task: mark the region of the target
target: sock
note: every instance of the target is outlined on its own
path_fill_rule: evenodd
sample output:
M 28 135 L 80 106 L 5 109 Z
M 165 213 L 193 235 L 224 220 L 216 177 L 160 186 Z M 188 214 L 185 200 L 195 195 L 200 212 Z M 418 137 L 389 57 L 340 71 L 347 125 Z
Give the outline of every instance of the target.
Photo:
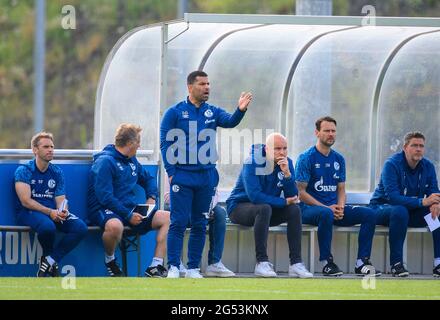
M 114 254 L 110 256 L 109 257 L 106 253 L 105 256 L 105 263 L 108 263 L 115 259 L 115 258 Z
M 46 259 L 50 266 L 52 266 L 55 262 L 55 260 L 50 256 L 46 256 Z
M 150 267 L 154 267 L 158 265 L 163 265 L 163 258 L 153 257 L 153 259 L 151 263 Z
M 357 259 L 356 262 L 356 267 L 359 268 L 362 264 L 363 266 L 363 261 L 361 259 Z
M 321 260 L 320 262 L 322 266 L 323 267 L 327 265 L 328 261 L 326 260 Z
M 435 258 L 434 261 L 434 267 L 438 267 L 436 266 L 440 265 L 440 258 Z

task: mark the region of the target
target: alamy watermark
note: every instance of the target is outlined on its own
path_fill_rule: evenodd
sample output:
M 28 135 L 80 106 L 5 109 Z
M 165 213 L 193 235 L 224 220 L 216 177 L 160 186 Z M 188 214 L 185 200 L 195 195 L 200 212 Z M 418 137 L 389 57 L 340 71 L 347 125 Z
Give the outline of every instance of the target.
M 219 159 L 219 163 L 228 165 L 231 164 L 243 164 L 245 160 L 251 156 L 253 163 L 265 166 L 257 169 L 257 175 L 263 175 L 271 173 L 273 168 L 263 155 L 262 150 L 257 150 L 252 156 L 250 150 L 252 145 L 259 145 L 264 143 L 266 137 L 275 131 L 274 129 L 242 129 L 240 130 L 236 129 L 222 130 L 218 132 L 214 129 L 206 128 L 198 132 L 197 127 L 197 121 L 189 121 L 188 134 L 183 130 L 178 128 L 170 129 L 166 134 L 167 147 L 165 155 L 168 163 L 172 165 L 178 164 L 215 164 Z M 221 154 L 220 159 L 217 151 L 217 140 L 220 141 Z
M 70 265 L 64 265 L 62 269 L 61 273 L 66 275 L 62 277 L 61 283 L 61 287 L 64 289 L 69 290 L 75 290 L 76 288 L 76 271 L 74 266 Z
M 71 29 L 76 29 L 76 10 L 74 6 L 70 5 L 64 5 L 62 8 L 61 12 L 62 16 L 61 21 L 61 27 L 66 30 Z
M 376 10 L 374 6 L 370 5 L 366 5 L 362 7 L 362 14 L 365 14 L 365 17 L 362 18 L 362 26 L 376 26 Z
M 375 290 L 376 288 L 376 271 L 374 267 L 375 266 L 369 266 L 370 273 L 366 275 L 362 278 L 361 284 L 363 289 L 366 290 Z

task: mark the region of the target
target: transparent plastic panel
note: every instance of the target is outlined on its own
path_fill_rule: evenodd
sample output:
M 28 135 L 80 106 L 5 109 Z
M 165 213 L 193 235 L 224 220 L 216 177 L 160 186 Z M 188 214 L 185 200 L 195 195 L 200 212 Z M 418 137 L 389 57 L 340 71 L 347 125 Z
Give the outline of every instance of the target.
M 95 141 L 95 148 L 100 148 L 113 141 L 115 130 L 120 123 L 127 122 L 138 124 L 143 128 L 141 139 L 141 148 L 154 150 L 153 160 L 159 158 L 159 140 L 158 136 L 160 121 L 160 52 L 161 28 L 157 26 L 140 30 L 127 37 L 116 51 L 109 64 L 103 80 L 102 90 L 99 96 L 97 108 L 99 120 L 99 132 Z M 188 73 L 197 69 L 204 55 L 211 45 L 223 34 L 232 30 L 245 27 L 243 25 L 191 24 L 189 29 L 168 44 L 168 99 L 167 104 L 173 104 L 186 98 L 186 78 Z M 187 23 L 177 23 L 168 26 L 169 40 L 186 29 Z
M 347 171 L 347 191 L 369 191 L 370 169 L 371 165 L 370 160 L 370 133 L 372 109 L 375 89 L 381 69 L 392 50 L 404 40 L 412 35 L 433 29 L 421 28 L 383 27 L 363 27 L 325 35 L 316 41 L 306 52 L 300 62 L 293 78 L 293 83 L 290 89 L 288 102 L 287 125 L 290 144 L 291 156 L 296 159 L 299 154 L 316 143 L 316 137 L 314 133 L 315 122 L 320 116 L 330 115 L 338 121 L 338 135 L 334 148 L 345 156 Z
M 157 150 L 156 138 L 158 129 L 159 84 L 160 44 L 160 27 L 152 27 L 135 32 L 124 41 L 114 54 L 103 79 L 102 90 L 96 109 L 100 111 L 95 116 L 99 117 L 99 128 L 94 128 L 98 131 L 98 138 L 94 146 L 97 150 L 109 143 L 113 143 L 115 131 L 119 124 L 125 122 L 137 124 L 143 128 L 141 135 L 141 149 L 150 149 Z
M 189 29 L 169 43 L 168 48 L 168 82 L 167 107 L 185 99 L 188 94 L 186 82 L 187 75 L 191 72 L 198 69 L 203 59 L 207 52 L 221 36 L 232 31 L 250 27 L 253 25 L 240 24 L 191 23 Z M 169 39 L 186 29 L 186 23 L 178 23 L 169 26 Z
M 239 126 L 234 129 L 219 129 L 218 136 L 218 151 L 219 155 L 218 168 L 221 177 L 219 188 L 223 190 L 230 190 L 235 184 L 244 159 L 248 156 L 251 144 L 264 142 L 267 133 L 280 130 L 280 115 L 282 102 L 286 81 L 291 67 L 300 50 L 314 37 L 329 30 L 340 29 L 344 26 L 331 26 L 270 25 L 238 32 L 226 37 L 215 49 L 207 61 L 205 70 L 208 74 L 211 85 L 211 92 L 210 103 L 221 107 L 230 112 L 234 112 L 241 92 L 250 90 L 253 94 L 253 99 L 248 111 Z
M 378 134 L 376 180 L 378 182 L 383 165 L 387 158 L 393 154 L 402 150 L 404 134 L 410 131 L 420 131 L 426 136 L 425 147 L 425 157 L 434 162 L 438 176 L 440 168 L 440 57 L 440 32 L 420 36 L 412 40 L 402 47 L 392 61 L 386 73 L 380 93 L 378 111 Z

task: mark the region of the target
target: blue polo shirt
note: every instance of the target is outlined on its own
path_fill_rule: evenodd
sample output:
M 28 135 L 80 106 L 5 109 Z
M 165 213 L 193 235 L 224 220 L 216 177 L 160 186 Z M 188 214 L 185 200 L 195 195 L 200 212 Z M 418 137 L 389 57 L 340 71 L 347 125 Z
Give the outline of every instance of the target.
M 63 173 L 59 167 L 50 163 L 46 171 L 45 172 L 41 172 L 36 165 L 35 158 L 29 162 L 29 163 L 18 167 L 15 172 L 15 182 L 22 182 L 30 185 L 31 191 L 31 198 L 46 207 L 56 209 L 55 197 L 65 195 L 65 185 Z M 19 206 L 20 210 L 25 209 L 19 202 Z
M 346 182 L 346 174 L 345 161 L 342 155 L 332 149 L 328 155 L 326 156 L 320 153 L 315 145 L 304 152 L 298 157 L 296 165 L 295 178 L 297 182 L 307 182 L 307 186 L 306 191 L 317 200 L 327 206 L 337 204 L 337 187 L 338 183 Z

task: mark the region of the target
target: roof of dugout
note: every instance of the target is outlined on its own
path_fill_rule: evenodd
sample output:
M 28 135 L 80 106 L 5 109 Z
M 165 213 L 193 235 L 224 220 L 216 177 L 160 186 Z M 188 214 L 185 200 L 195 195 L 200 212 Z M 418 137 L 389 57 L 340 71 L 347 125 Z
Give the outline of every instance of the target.
M 169 106 L 184 99 L 187 94 L 186 77 L 191 71 L 199 69 L 208 73 L 211 85 L 210 102 L 232 112 L 236 106 L 238 97 L 242 91 L 252 91 L 254 97 L 249 111 L 237 129 L 243 141 L 236 146 L 232 145 L 241 139 L 228 139 L 228 130 L 219 130 L 218 148 L 220 157 L 218 167 L 221 177 L 220 188 L 231 188 L 234 184 L 242 162 L 251 143 L 262 142 L 270 131 L 279 131 L 288 136 L 290 155 L 294 160 L 299 153 L 315 143 L 314 122 L 320 116 L 331 115 L 338 120 L 338 140 L 334 147 L 345 155 L 347 166 L 347 189 L 351 191 L 372 191 L 384 160 L 400 148 L 404 133 L 411 130 L 422 130 L 429 138 L 427 157 L 434 160 L 438 170 L 440 142 L 438 125 L 440 93 L 440 19 L 434 18 L 307 16 L 200 14 L 185 14 L 184 19 L 136 28 L 122 37 L 109 54 L 101 75 L 96 99 L 94 148 L 98 149 L 113 140 L 115 128 L 122 122 L 136 123 L 142 127 L 142 149 L 154 149 L 154 158 L 159 161 L 159 126 L 161 114 Z

